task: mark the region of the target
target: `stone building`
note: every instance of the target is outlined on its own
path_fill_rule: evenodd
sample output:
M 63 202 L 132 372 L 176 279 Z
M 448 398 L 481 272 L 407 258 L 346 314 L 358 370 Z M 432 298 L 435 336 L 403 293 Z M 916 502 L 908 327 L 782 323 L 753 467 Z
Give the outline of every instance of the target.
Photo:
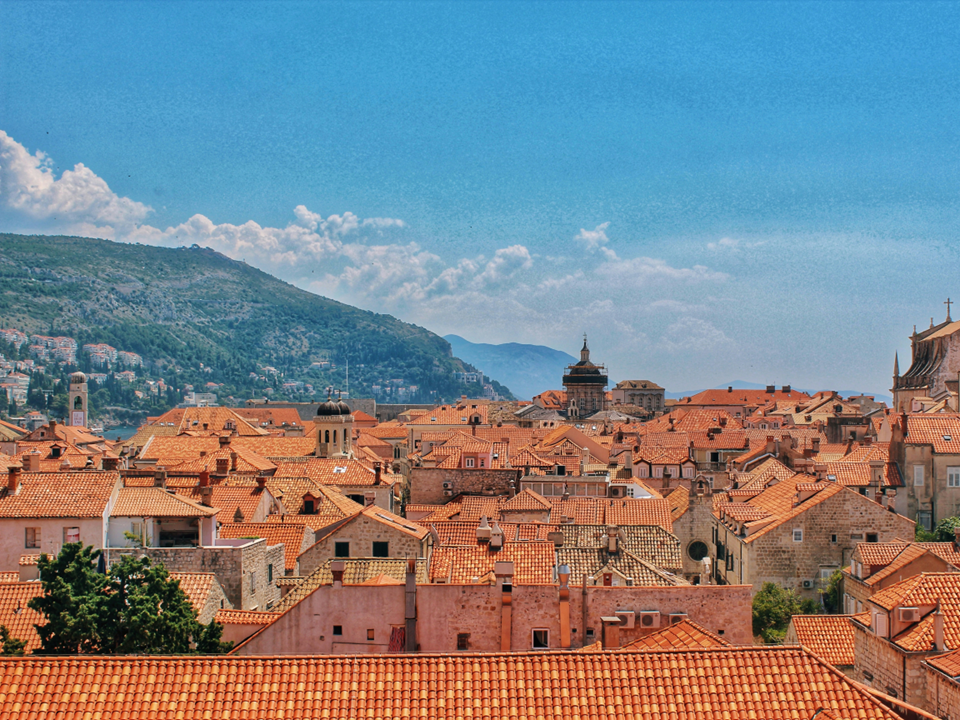
M 817 592 L 835 571 L 847 565 L 858 543 L 866 539 L 878 542 L 891 542 L 899 538 L 910 537 L 915 528 L 914 523 L 871 499 L 834 482 L 818 482 L 811 476 L 796 475 L 780 480 L 773 479 L 767 487 L 730 491 L 731 500 L 716 504 L 711 550 L 715 576 L 719 582 L 750 585 L 759 592 L 764 582 L 772 582 L 811 598 L 818 597 Z
M 616 405 L 630 405 L 640 407 L 653 412 L 664 410 L 664 388 L 649 380 L 626 380 L 618 383 L 611 392 L 612 402 Z
M 960 414 L 902 414 L 891 426 L 890 457 L 898 463 L 905 485 L 901 492 L 906 500 L 899 505 L 900 510 L 930 530 L 941 520 L 960 514 Z
M 608 383 L 608 378 L 605 367 L 596 365 L 591 362 L 587 339 L 585 334 L 579 362 L 568 367 L 563 377 L 563 383 L 567 401 L 567 415 L 568 419 L 586 418 L 595 413 L 600 412 L 606 409 L 606 387 Z
M 944 720 L 958 720 L 960 716 L 960 650 L 956 650 L 950 653 L 925 660 L 922 664 L 928 691 L 932 705 L 931 712 Z
M 317 443 L 316 456 L 326 458 L 352 458 L 353 423 L 354 419 L 350 409 L 342 400 L 335 402 L 330 397 L 318 407 L 314 423 L 316 431 Z
M 89 420 L 88 407 L 88 388 L 86 375 L 78 371 L 70 376 L 68 399 L 68 409 L 67 424 L 71 426 L 86 428 Z
M 915 326 L 911 337 L 911 365 L 902 376 L 899 372 L 899 357 L 895 357 L 892 392 L 894 410 L 899 412 L 910 411 L 910 401 L 914 398 L 929 398 L 938 400 L 957 393 L 958 374 L 960 374 L 960 321 L 951 321 L 948 298 L 948 309 L 946 321 L 934 326 L 932 317 L 929 329 L 918 333 Z

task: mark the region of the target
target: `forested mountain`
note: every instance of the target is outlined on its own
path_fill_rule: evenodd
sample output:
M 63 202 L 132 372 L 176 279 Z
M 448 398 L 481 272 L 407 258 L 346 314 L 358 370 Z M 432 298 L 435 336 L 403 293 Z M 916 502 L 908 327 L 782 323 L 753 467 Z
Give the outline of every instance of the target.
M 16 328 L 28 334 L 73 336 L 79 344 L 102 343 L 143 356 L 144 372 L 176 387 L 192 383 L 198 392 L 212 382 L 220 393 L 241 397 L 261 396 L 268 387 L 279 398 L 304 393 L 302 388 L 283 387 L 295 381 L 312 385 L 319 394 L 329 387 L 346 389 L 348 364 L 351 396 L 376 396 L 383 401 L 428 402 L 481 393 L 481 388 L 457 383 L 454 372 L 473 369 L 452 355 L 450 343 L 427 330 L 386 315 L 366 311 L 306 292 L 248 265 L 200 246 L 173 249 L 87 238 L 0 234 L 0 328 Z

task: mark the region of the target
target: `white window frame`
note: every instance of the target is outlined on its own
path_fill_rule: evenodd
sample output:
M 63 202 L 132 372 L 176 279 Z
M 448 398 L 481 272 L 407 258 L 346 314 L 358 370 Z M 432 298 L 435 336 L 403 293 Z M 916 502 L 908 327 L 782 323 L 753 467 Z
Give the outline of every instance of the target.
M 654 475 L 652 475 L 656 478 L 662 478 L 664 473 L 664 469 L 663 466 L 654 466 Z
M 914 465 L 913 468 L 914 472 L 913 483 L 915 487 L 920 487 L 924 486 L 924 465 Z
M 25 549 L 41 549 L 41 528 L 37 527 L 27 527 L 25 530 L 25 543 L 24 545 Z M 33 536 L 31 543 L 31 532 Z
M 64 526 L 63 529 L 63 539 L 64 545 L 69 543 L 76 542 L 81 542 L 80 532 L 80 528 L 75 526 Z M 68 540 L 69 536 L 75 534 L 76 540 Z M 71 533 L 70 531 L 76 531 L 75 533 Z
M 960 488 L 960 466 L 947 467 L 947 487 L 956 488 Z
M 465 467 L 468 468 L 474 468 L 475 466 L 475 459 L 472 457 L 469 457 L 465 458 Z
M 792 534 L 793 542 L 803 542 L 803 528 L 793 528 Z

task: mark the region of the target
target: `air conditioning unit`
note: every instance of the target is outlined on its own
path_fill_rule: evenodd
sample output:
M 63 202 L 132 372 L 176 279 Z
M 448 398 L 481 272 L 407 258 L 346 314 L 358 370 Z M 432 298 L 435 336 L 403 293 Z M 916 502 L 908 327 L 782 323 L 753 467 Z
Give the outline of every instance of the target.
M 641 628 L 646 629 L 650 629 L 659 628 L 661 620 L 660 613 L 659 611 L 643 611 L 639 613 L 639 620 Z
M 919 608 L 915 607 L 902 607 L 898 609 L 898 620 L 902 623 L 915 623 L 921 621 L 921 614 Z
M 624 487 L 614 486 L 610 487 L 609 496 L 612 498 L 620 498 L 624 496 Z
M 442 483 L 442 485 L 443 489 L 448 490 L 452 490 L 453 488 L 453 484 L 451 481 L 447 481 Z
M 814 581 L 812 580 L 803 580 L 802 583 L 803 589 L 807 590 L 815 588 L 814 587 Z
M 453 490 L 448 489 L 444 489 L 446 490 L 443 490 L 443 495 L 446 497 L 451 497 L 454 495 Z
M 636 614 L 634 611 L 626 610 L 617 610 L 615 614 L 620 620 L 620 627 L 628 629 L 633 629 L 635 626 Z
M 670 613 L 668 618 L 669 625 L 674 625 L 688 618 L 688 615 L 685 613 Z

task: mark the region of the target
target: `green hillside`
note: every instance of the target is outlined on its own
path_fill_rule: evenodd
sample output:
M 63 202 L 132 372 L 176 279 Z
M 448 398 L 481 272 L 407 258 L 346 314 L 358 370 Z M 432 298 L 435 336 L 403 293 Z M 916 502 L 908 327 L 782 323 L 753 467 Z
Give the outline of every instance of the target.
M 222 386 L 218 392 L 242 398 L 267 394 L 292 399 L 299 392 L 283 388 L 283 382 L 304 381 L 313 385 L 319 395 L 327 387 L 345 388 L 348 361 L 350 394 L 355 397 L 378 395 L 381 401 L 431 402 L 480 392 L 480 388 L 456 383 L 453 372 L 471 368 L 452 355 L 449 343 L 431 332 L 384 314 L 372 313 L 303 291 L 252 267 L 200 246 L 173 249 L 84 238 L 0 234 L 0 326 L 38 334 L 71 336 L 81 343 L 103 343 L 144 356 L 146 375 L 163 378 L 169 384 L 193 384 L 199 392 L 209 381 Z M 406 387 L 406 398 L 384 396 L 386 388 Z

